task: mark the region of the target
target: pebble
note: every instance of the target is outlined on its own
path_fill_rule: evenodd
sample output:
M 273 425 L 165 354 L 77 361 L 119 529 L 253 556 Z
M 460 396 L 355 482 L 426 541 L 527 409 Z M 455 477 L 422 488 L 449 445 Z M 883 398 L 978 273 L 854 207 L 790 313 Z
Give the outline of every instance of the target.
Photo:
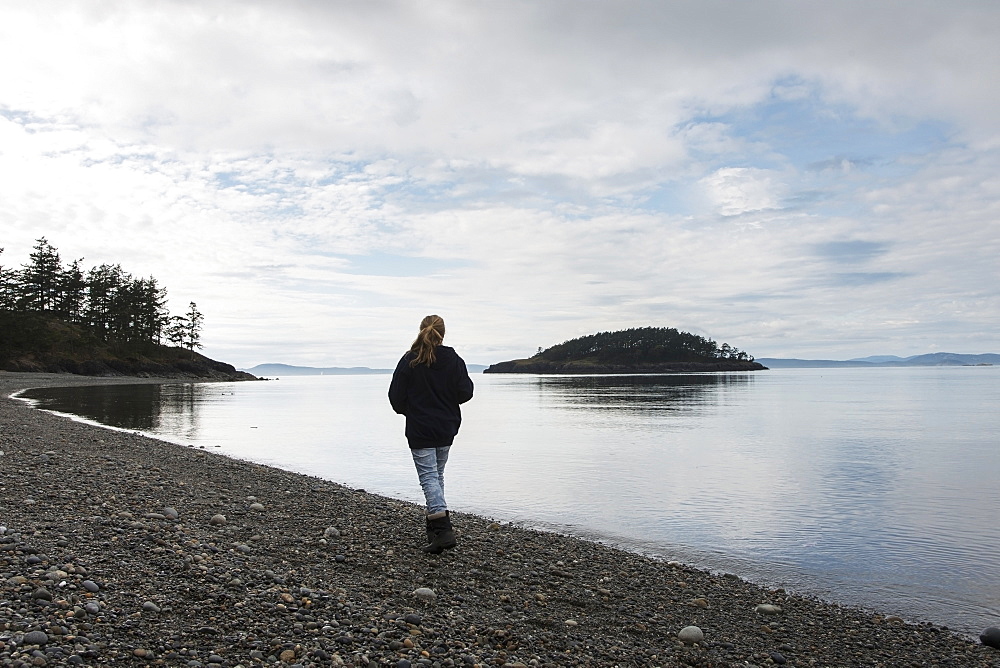
M 212 525 L 222 525 L 226 524 L 227 520 L 225 516 L 221 514 L 216 514 L 211 517 L 209 523 Z
M 704 640 L 704 633 L 701 628 L 692 625 L 682 628 L 677 634 L 677 638 L 685 644 L 695 644 Z
M 142 610 L 147 612 L 151 612 L 158 613 L 161 611 L 160 607 L 151 601 L 145 601 L 142 605 Z
M 23 640 L 24 644 L 31 645 L 46 645 L 49 641 L 49 637 L 44 631 L 31 631 L 25 634 Z
M 83 580 L 82 585 L 87 591 L 92 593 L 96 593 L 100 591 L 99 585 L 91 580 Z
M 255 511 L 264 511 L 265 509 L 264 505 L 258 502 L 254 502 L 249 505 L 249 509 Z
M 326 528 L 323 533 L 323 536 L 327 538 L 337 538 L 341 536 L 341 532 L 336 528 L 331 526 Z
M 757 614 L 771 616 L 780 614 L 784 611 L 780 606 L 771 604 L 758 604 L 754 610 Z
M 179 517 L 179 512 L 175 509 L 171 507 L 166 507 L 161 511 L 165 518 L 172 520 L 177 520 Z
M 435 602 L 437 595 L 431 588 L 422 587 L 415 590 L 412 594 L 422 602 Z
M 1000 649 L 1000 628 L 996 627 L 989 627 L 983 631 L 980 637 L 982 644 L 993 648 Z

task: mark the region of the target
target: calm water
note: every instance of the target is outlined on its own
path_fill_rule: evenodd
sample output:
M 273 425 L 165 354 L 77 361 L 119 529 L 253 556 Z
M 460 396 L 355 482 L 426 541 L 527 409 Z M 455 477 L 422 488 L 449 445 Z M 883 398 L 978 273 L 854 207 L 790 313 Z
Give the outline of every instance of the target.
M 476 397 L 464 409 L 465 421 L 449 462 L 448 499 L 453 508 L 579 535 L 853 605 L 861 605 L 914 620 L 930 620 L 974 635 L 1000 621 L 1000 410 L 1000 367 L 944 367 L 896 369 L 788 369 L 749 374 L 584 377 L 476 375 Z M 404 419 L 392 413 L 385 397 L 389 376 L 287 377 L 264 383 L 115 386 L 39 390 L 26 393 L 43 407 L 180 443 L 195 445 L 413 501 L 422 500 L 402 434 Z

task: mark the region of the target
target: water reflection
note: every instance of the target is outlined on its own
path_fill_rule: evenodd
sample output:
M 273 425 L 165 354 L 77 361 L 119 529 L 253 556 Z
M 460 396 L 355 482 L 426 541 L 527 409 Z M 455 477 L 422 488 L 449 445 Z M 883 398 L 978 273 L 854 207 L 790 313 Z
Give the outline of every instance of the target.
M 182 383 L 178 384 L 150 384 L 119 386 L 114 385 L 56 388 L 41 388 L 24 391 L 20 396 L 31 401 L 35 406 L 47 410 L 75 415 L 94 422 L 123 429 L 153 433 L 171 433 L 186 439 L 196 439 L 199 428 L 198 412 L 196 408 L 206 388 L 203 384 Z
M 554 406 L 570 409 L 603 409 L 633 413 L 690 410 L 698 406 L 717 403 L 719 391 L 735 386 L 745 386 L 754 382 L 754 374 L 738 374 L 643 375 L 539 376 L 534 380 L 538 392 L 554 400 Z

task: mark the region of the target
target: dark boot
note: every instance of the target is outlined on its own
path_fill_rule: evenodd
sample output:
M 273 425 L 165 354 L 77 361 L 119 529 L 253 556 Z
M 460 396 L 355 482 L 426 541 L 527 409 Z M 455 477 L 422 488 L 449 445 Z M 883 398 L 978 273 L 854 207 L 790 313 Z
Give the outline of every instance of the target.
M 436 535 L 436 532 L 431 519 L 427 518 L 425 514 L 426 527 L 427 541 L 429 543 L 433 542 Z
M 455 547 L 457 543 L 455 534 L 450 519 L 450 513 L 446 510 L 443 517 L 428 518 L 427 523 L 429 543 L 422 548 L 423 551 L 432 554 L 440 554 L 443 550 Z

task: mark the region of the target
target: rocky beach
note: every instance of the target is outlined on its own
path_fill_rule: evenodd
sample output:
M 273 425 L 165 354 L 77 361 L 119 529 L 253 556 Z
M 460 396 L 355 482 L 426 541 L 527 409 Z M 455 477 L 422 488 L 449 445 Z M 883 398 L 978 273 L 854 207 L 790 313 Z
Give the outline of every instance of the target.
M 561 535 L 541 532 L 458 512 L 459 547 L 436 556 L 424 554 L 422 507 L 325 480 L 78 422 L 31 408 L 8 395 L 28 387 L 164 381 L 0 372 L 0 666 L 168 665 L 194 668 L 269 665 L 334 666 L 647 666 L 1000 667 L 1000 651 L 940 626 L 897 618 L 892 611 L 868 611 L 842 606 Z

